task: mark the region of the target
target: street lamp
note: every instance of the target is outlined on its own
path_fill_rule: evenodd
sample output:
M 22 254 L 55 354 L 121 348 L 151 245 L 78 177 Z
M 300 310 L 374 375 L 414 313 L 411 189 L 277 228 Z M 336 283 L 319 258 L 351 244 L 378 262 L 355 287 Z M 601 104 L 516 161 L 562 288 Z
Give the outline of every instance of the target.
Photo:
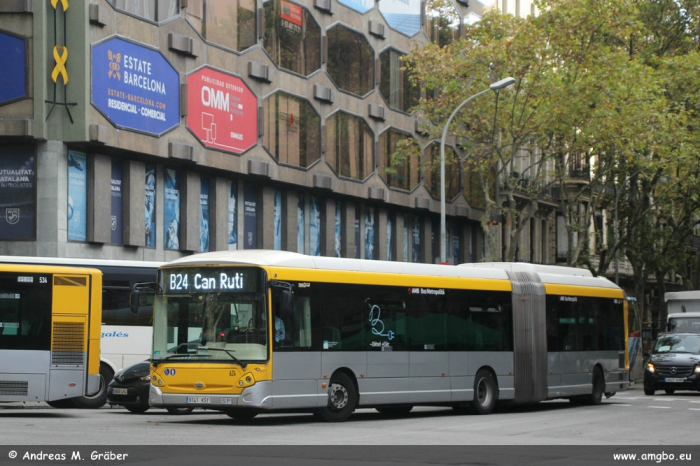
M 440 221 L 440 263 L 446 263 L 446 226 L 445 203 L 445 140 L 450 123 L 457 113 L 460 110 L 470 101 L 477 97 L 490 91 L 497 91 L 507 87 L 516 82 L 515 78 L 507 77 L 490 85 L 489 88 L 474 95 L 465 100 L 455 109 L 446 122 L 442 135 L 440 149 L 440 212 L 441 216 Z
M 619 187 L 615 186 L 615 208 L 614 212 L 615 216 L 614 223 L 614 237 L 616 250 L 615 251 L 615 284 L 619 286 L 619 250 L 618 246 L 619 240 L 618 209 L 619 198 L 620 192 L 627 182 L 634 176 L 638 175 L 640 171 L 633 173 L 626 177 Z

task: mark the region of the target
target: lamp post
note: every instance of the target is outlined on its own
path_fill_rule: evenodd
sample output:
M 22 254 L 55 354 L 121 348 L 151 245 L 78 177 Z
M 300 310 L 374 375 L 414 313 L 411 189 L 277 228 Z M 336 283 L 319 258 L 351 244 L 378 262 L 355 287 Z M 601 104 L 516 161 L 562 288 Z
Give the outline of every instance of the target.
M 511 77 L 507 77 L 492 84 L 485 90 L 473 95 L 461 103 L 453 112 L 448 119 L 443 130 L 440 148 L 440 215 L 440 259 L 441 263 L 446 263 L 446 225 L 445 202 L 445 140 L 449 126 L 456 114 L 460 110 L 471 100 L 490 91 L 497 91 L 513 84 L 517 81 Z
M 615 208 L 614 213 L 615 217 L 614 222 L 614 236 L 616 249 L 615 254 L 615 284 L 619 286 L 619 248 L 617 247 L 619 242 L 618 208 L 619 198 L 620 192 L 627 182 L 634 176 L 638 175 L 640 173 L 639 171 L 629 175 L 625 179 L 621 184 L 619 188 L 615 187 Z

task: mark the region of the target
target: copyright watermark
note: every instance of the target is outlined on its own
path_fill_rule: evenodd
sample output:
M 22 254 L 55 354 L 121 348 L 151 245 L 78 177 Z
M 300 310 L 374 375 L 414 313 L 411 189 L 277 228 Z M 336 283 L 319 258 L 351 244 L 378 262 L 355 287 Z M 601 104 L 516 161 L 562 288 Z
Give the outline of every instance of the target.
M 13 450 L 14 451 L 10 451 L 8 455 L 10 459 L 15 459 L 17 456 L 17 452 Z

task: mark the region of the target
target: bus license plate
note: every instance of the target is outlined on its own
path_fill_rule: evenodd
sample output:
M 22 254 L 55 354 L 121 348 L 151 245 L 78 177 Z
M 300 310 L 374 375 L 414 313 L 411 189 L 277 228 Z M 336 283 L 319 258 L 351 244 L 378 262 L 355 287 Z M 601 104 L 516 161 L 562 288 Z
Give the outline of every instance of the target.
M 683 378 L 664 378 L 665 382 L 672 383 L 682 383 L 686 380 Z
M 232 405 L 232 398 L 227 397 L 223 397 L 222 399 L 221 397 L 221 404 L 230 405 Z
M 211 403 L 211 399 L 208 397 L 186 397 L 186 403 L 200 403 L 207 404 Z
M 115 395 L 127 395 L 128 393 L 128 389 L 124 388 L 112 388 L 112 394 Z

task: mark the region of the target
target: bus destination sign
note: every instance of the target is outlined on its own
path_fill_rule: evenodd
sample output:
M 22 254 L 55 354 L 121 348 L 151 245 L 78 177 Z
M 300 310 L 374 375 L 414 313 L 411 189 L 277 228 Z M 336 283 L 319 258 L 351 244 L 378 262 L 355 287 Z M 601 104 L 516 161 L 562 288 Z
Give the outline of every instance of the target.
M 218 268 L 191 268 L 193 269 L 162 270 L 160 284 L 165 293 L 198 293 L 215 291 L 216 292 L 253 292 L 257 290 L 259 271 L 250 269 Z

